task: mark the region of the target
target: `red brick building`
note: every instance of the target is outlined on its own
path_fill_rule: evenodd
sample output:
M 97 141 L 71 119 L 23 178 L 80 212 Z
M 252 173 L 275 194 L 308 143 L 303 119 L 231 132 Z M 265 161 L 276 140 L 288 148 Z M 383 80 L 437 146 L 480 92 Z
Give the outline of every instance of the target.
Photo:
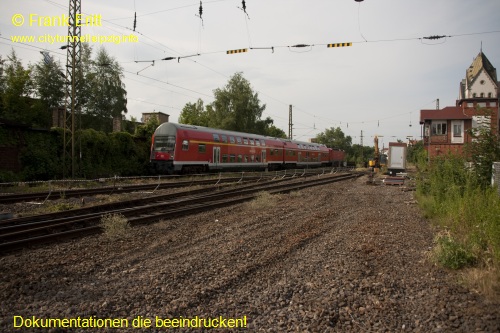
M 425 147 L 431 158 L 440 155 L 445 155 L 449 152 L 456 153 L 462 153 L 466 143 L 472 142 L 471 130 L 483 128 L 489 128 L 499 134 L 499 85 L 496 70 L 481 50 L 471 65 L 466 71 L 466 75 L 460 84 L 459 97 L 455 106 L 448 106 L 442 109 L 420 110 L 420 120 Z

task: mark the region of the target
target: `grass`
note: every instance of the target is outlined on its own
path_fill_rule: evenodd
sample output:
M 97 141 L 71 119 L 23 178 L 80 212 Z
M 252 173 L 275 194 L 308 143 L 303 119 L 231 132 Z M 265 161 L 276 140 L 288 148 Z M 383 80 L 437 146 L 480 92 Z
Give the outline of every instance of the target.
M 437 235 L 435 239 L 436 246 L 433 249 L 432 256 L 435 261 L 445 267 L 453 269 L 457 269 L 468 266 L 471 266 L 475 264 L 477 260 L 473 253 L 462 244 L 454 239 L 448 231 Z
M 105 236 L 112 240 L 126 237 L 130 232 L 131 227 L 127 219 L 121 214 L 105 214 L 101 219 L 101 227 L 103 228 Z
M 441 231 L 435 236 L 435 246 L 432 252 L 432 259 L 444 267 L 451 269 L 463 271 L 463 281 L 473 288 L 488 293 L 495 291 L 500 294 L 500 197 L 494 189 L 478 185 L 473 170 L 466 169 L 462 161 L 448 157 L 442 161 L 438 161 L 427 169 L 425 174 L 419 178 L 417 185 L 417 199 L 425 217 L 430 219 Z
M 461 282 L 470 288 L 471 288 L 491 299 L 496 299 L 498 294 L 500 293 L 500 270 L 497 268 L 487 267 L 483 267 L 479 268 L 471 267 L 473 268 L 464 269 L 461 275 Z
M 268 192 L 259 192 L 253 200 L 247 203 L 247 204 L 250 209 L 262 209 L 274 207 L 278 199 L 276 195 L 272 195 Z

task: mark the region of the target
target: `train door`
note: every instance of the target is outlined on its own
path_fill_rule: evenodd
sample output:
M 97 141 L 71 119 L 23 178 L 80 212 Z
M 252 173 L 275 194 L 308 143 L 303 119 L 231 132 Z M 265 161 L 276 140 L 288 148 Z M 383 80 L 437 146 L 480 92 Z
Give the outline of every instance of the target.
M 213 163 L 215 168 L 217 168 L 219 167 L 220 159 L 220 147 L 213 147 Z

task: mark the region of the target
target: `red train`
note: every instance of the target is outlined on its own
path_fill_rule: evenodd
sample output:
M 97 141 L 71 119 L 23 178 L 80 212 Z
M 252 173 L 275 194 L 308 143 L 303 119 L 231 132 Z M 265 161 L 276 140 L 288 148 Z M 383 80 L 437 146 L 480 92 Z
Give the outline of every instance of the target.
M 329 148 L 321 144 L 276 138 L 265 136 L 203 127 L 199 126 L 170 123 L 163 123 L 153 133 L 150 161 L 155 171 L 161 173 L 169 173 L 220 171 L 261 170 L 275 170 L 291 168 L 301 168 L 327 166 L 343 166 L 346 154 L 342 150 Z

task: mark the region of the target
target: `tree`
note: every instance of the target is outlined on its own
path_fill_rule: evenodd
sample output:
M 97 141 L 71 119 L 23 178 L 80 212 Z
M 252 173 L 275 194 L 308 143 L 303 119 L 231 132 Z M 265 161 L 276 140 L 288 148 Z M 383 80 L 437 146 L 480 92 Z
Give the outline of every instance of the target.
M 408 146 L 407 155 L 407 161 L 416 165 L 418 165 L 423 162 L 427 160 L 427 153 L 424 147 L 424 145 L 423 141 L 419 141 L 414 144 Z
M 52 110 L 57 107 L 64 106 L 65 104 L 65 76 L 59 63 L 55 62 L 51 56 L 45 53 L 43 59 L 31 67 L 32 78 L 34 86 L 34 96 L 39 98 L 34 101 L 33 111 L 36 116 L 36 122 L 45 127 L 50 127 Z
M 64 92 L 65 76 L 59 63 L 54 61 L 54 60 L 51 56 L 47 55 L 45 57 L 32 67 L 33 79 L 35 90 L 35 96 L 39 97 L 47 109 L 50 109 L 64 105 L 65 91 Z
M 266 127 L 265 124 L 259 124 L 262 114 L 265 109 L 265 105 L 261 105 L 257 93 L 254 93 L 248 80 L 243 77 L 242 73 L 235 73 L 229 80 L 226 86 L 222 89 L 218 88 L 214 90 L 215 99 L 211 106 L 214 112 L 214 118 L 215 124 L 219 125 L 219 128 L 228 129 L 242 132 L 246 132 L 260 134 L 267 134 L 260 131 Z
M 122 81 L 123 75 L 123 70 L 117 61 L 108 54 L 103 47 L 97 53 L 96 57 L 92 64 L 90 71 L 84 75 L 90 86 L 86 87 L 89 91 L 92 97 L 85 101 L 86 108 L 86 114 L 93 116 L 86 119 L 92 127 L 98 130 L 109 130 L 111 118 L 118 117 L 127 112 L 127 102 L 125 86 Z
M 202 100 L 198 99 L 197 103 L 187 103 L 184 107 L 179 117 L 179 123 L 195 125 L 208 127 L 210 126 L 208 114 L 204 109 L 204 104 Z
M 4 118 L 13 121 L 25 123 L 31 125 L 33 118 L 32 114 L 30 113 L 31 97 L 34 91 L 33 82 L 31 78 L 31 70 L 24 68 L 20 60 L 17 56 L 14 50 L 12 51 L 2 63 L 6 61 L 7 65 L 2 68 L 3 75 L 0 83 L 1 101 L 0 118 Z
M 348 152 L 352 144 L 352 139 L 350 136 L 346 136 L 343 132 L 340 127 L 335 128 L 331 127 L 333 128 L 327 129 L 323 132 L 319 133 L 316 138 L 318 143 L 324 144 L 328 147 L 333 148 L 338 148 Z
M 0 56 L 0 115 L 2 115 L 4 111 L 3 101 L 3 97 L 5 92 L 6 86 L 6 80 L 4 76 L 4 62 L 7 60 L 3 60 L 1 54 Z
M 182 123 L 203 126 L 245 132 L 286 138 L 285 132 L 273 125 L 274 121 L 269 117 L 263 120 L 261 119 L 262 113 L 265 109 L 265 105 L 261 105 L 258 94 L 253 91 L 249 83 L 242 75 L 242 73 L 237 73 L 232 76 L 227 84 L 224 88 L 218 88 L 214 90 L 214 94 L 215 98 L 214 102 L 204 107 L 203 101 L 200 99 L 195 103 L 187 103 L 183 109 L 179 118 L 179 122 Z
M 474 138 L 472 142 L 466 146 L 466 151 L 472 162 L 479 184 L 483 188 L 485 188 L 491 184 L 492 169 L 493 162 L 500 160 L 500 140 L 497 134 L 493 132 L 490 128 L 482 128 L 476 131 L 471 131 L 471 134 Z
M 286 133 L 282 130 L 274 126 L 274 121 L 269 117 L 268 117 L 263 121 L 259 121 L 256 126 L 263 126 L 263 127 L 259 132 L 272 137 L 283 138 L 287 138 L 287 137 Z
M 91 96 L 91 90 L 93 85 L 94 67 L 94 62 L 92 59 L 92 54 L 93 50 L 91 46 L 87 43 L 81 43 L 81 57 L 79 70 L 77 71 L 76 82 L 76 101 L 77 103 L 76 108 L 85 114 L 88 113 L 88 102 Z
M 157 127 L 160 125 L 159 122 L 158 118 L 156 115 L 152 115 L 147 121 L 144 125 L 141 125 L 137 127 L 135 132 L 135 136 L 144 138 L 151 139 L 152 136 Z

